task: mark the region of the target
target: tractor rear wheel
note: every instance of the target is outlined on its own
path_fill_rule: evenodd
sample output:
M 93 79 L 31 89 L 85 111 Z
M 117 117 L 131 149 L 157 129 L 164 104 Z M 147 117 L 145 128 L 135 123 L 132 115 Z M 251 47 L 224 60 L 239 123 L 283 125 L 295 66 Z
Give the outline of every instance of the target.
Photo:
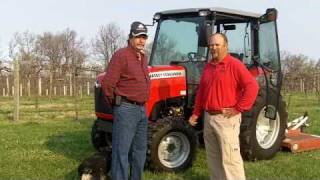
M 255 103 L 253 107 L 249 112 L 243 113 L 242 118 L 241 130 L 240 134 L 241 150 L 242 157 L 247 160 L 252 160 L 269 159 L 275 156 L 281 147 L 281 143 L 285 137 L 285 131 L 287 124 L 287 118 L 286 105 L 281 96 L 279 98 L 279 102 L 275 120 L 270 119 L 265 116 L 267 106 L 266 97 L 266 92 L 264 88 L 261 88 L 257 97 Z M 275 90 L 270 89 L 268 98 L 271 103 L 269 103 L 269 108 L 275 109 L 276 105 L 276 98 L 277 94 Z
M 197 144 L 196 135 L 192 128 L 185 122 L 183 118 L 166 117 L 162 119 L 157 120 L 154 124 L 150 124 L 149 128 L 148 147 L 148 162 L 151 169 L 158 171 L 162 171 L 173 172 L 180 171 L 184 170 L 191 165 L 195 155 Z

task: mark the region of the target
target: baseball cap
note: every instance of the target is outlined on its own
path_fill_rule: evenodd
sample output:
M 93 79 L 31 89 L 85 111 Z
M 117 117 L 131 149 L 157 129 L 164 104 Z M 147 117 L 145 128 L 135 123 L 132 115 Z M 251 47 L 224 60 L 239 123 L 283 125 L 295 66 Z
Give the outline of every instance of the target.
M 143 35 L 147 36 L 147 29 L 146 25 L 143 24 L 143 23 L 136 21 L 131 24 L 130 35 L 134 36 L 133 37 L 141 35 Z

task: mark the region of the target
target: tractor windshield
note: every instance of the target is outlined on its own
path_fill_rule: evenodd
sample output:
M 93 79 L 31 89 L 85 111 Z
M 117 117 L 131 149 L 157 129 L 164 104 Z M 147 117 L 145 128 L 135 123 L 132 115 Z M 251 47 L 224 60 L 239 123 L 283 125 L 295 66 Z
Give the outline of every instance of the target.
M 179 17 L 177 18 L 170 18 L 162 20 L 159 22 L 157 34 L 154 42 L 154 46 L 153 53 L 150 60 L 150 65 L 168 65 L 173 62 L 180 61 L 178 62 L 195 61 L 205 61 L 207 54 L 207 47 L 199 47 L 199 41 L 200 25 L 203 21 L 203 17 L 187 17 L 183 18 Z

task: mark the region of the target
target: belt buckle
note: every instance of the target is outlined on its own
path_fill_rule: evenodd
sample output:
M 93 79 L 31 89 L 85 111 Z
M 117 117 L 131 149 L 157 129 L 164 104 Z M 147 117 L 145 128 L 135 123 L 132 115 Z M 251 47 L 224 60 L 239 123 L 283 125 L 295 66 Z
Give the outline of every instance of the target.
M 123 98 L 124 101 L 131 104 L 135 105 L 139 105 L 139 106 L 144 104 L 145 103 L 141 103 L 136 101 L 129 100 L 128 98 Z

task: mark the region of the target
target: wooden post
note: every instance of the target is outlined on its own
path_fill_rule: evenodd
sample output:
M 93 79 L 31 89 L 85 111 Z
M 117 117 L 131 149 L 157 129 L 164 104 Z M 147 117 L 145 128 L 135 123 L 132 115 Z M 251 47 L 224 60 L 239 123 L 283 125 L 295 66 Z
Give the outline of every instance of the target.
M 82 89 L 82 85 L 80 85 L 80 91 L 79 89 L 80 93 L 80 98 L 82 99 L 83 98 Z
M 29 78 L 27 84 L 27 90 L 28 88 L 27 92 L 28 90 L 28 95 L 30 98 L 31 94 L 31 83 Z
M 39 77 L 38 82 L 38 95 L 41 96 L 42 94 L 42 88 L 41 77 Z
M 64 84 L 63 89 L 63 95 L 66 96 L 66 86 Z
M 91 83 L 87 82 L 87 94 L 89 97 L 90 93 L 90 84 Z
M 74 95 L 73 94 L 73 90 L 72 85 L 73 87 L 72 80 L 72 74 L 70 72 L 70 79 L 69 84 L 70 82 L 70 88 L 69 86 L 70 90 L 70 96 Z
M 15 91 L 14 96 L 14 110 L 13 119 L 14 121 L 18 121 L 19 119 L 19 62 L 16 58 L 16 60 L 14 60 L 14 93 Z
M 317 77 L 317 85 L 319 91 L 320 89 L 320 72 Z
M 9 80 L 8 76 L 6 76 L 6 80 L 7 90 L 7 96 L 11 95 L 10 94 L 10 89 Z
M 55 97 L 57 93 L 56 89 L 57 89 L 55 85 L 53 89 L 54 89 L 54 95 Z
M 49 89 L 47 95 L 48 96 L 49 94 L 50 103 L 52 99 L 52 91 L 53 79 L 53 75 L 51 71 L 50 70 L 49 81 Z
M 313 76 L 313 87 L 312 87 L 314 94 L 316 91 L 316 78 L 317 78 L 314 74 Z
M 3 90 L 3 96 L 6 96 L 5 89 L 4 87 Z
M 23 88 L 22 90 L 22 84 L 20 84 L 20 96 L 22 96 L 22 92 Z

